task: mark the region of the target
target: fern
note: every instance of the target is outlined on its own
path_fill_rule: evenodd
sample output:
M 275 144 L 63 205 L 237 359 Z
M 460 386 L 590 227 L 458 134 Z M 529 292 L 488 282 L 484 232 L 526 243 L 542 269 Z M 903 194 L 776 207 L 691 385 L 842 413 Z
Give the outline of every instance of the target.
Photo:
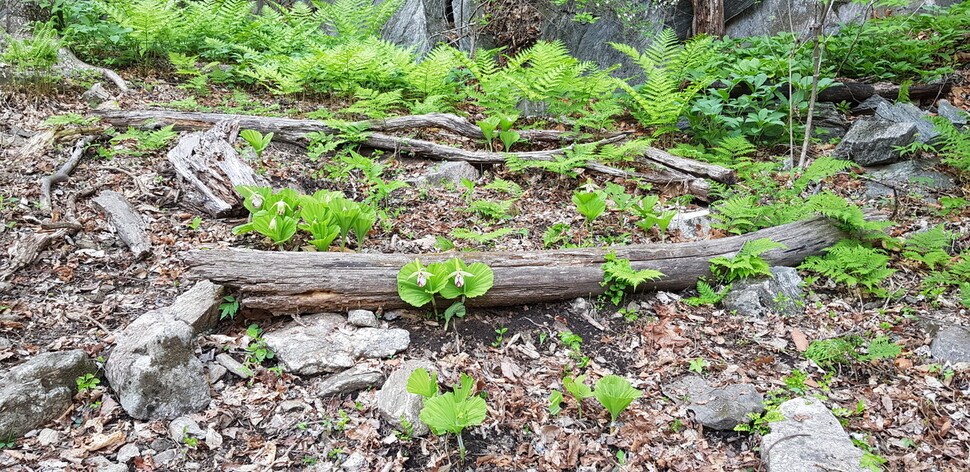
M 886 228 L 895 224 L 890 221 L 868 221 L 859 207 L 851 204 L 841 197 L 829 191 L 824 191 L 808 199 L 808 204 L 817 212 L 823 215 L 834 219 L 843 224 L 846 230 L 859 233 L 864 238 L 885 240 L 891 242 L 888 237 L 882 231 Z
M 850 286 L 862 285 L 866 291 L 881 297 L 885 297 L 889 294 L 878 285 L 896 271 L 888 267 L 889 256 L 883 251 L 871 248 L 855 240 L 843 239 L 825 250 L 826 256 L 809 256 L 798 268 L 814 271 L 833 280 L 838 283 L 844 283 Z
M 313 0 L 313 4 L 320 10 L 322 23 L 326 26 L 342 40 L 348 40 L 378 37 L 383 26 L 404 3 L 404 0 L 386 0 L 375 5 L 371 0 L 335 0 L 328 2 L 317 0 Z
M 696 286 L 698 291 L 698 296 L 684 299 L 684 302 L 692 306 L 713 305 L 721 301 L 731 288 L 730 284 L 717 291 L 701 277 L 697 282 Z
M 950 256 L 945 249 L 949 248 L 957 237 L 954 233 L 943 230 L 942 225 L 939 225 L 928 230 L 914 234 L 906 241 L 903 255 L 909 258 L 926 264 L 931 270 L 936 268 L 939 265 L 944 265 L 950 260 Z
M 463 228 L 457 228 L 451 232 L 450 235 L 455 238 L 469 240 L 479 244 L 485 244 L 490 243 L 495 240 L 516 233 L 525 235 L 529 232 L 525 229 L 501 228 L 497 230 L 485 233 L 480 233 Z
M 658 279 L 664 276 L 662 272 L 650 269 L 645 269 L 637 271 L 632 268 L 628 259 L 618 259 L 613 251 L 603 256 L 606 261 L 602 267 L 604 279 L 600 286 L 607 287 L 605 295 L 611 300 L 614 305 L 619 305 L 623 298 L 626 289 L 631 288 L 635 291 L 638 285 L 644 282 Z
M 928 117 L 934 123 L 934 129 L 940 133 L 940 155 L 943 159 L 943 162 L 952 166 L 964 172 L 970 171 L 970 131 L 962 131 L 958 129 L 948 120 L 942 117 Z
M 746 242 L 740 251 L 731 259 L 721 256 L 710 260 L 711 270 L 714 275 L 727 282 L 757 275 L 771 275 L 769 264 L 759 255 L 776 248 L 788 248 L 784 245 L 766 238 Z
M 854 166 L 854 164 L 850 161 L 832 158 L 832 157 L 825 156 L 817 159 L 812 163 L 794 183 L 793 187 L 797 193 L 805 190 L 810 183 L 816 183 Z
M 408 73 L 407 80 L 412 87 L 426 95 L 442 94 L 455 92 L 455 84 L 447 83 L 447 77 L 452 70 L 461 66 L 463 53 L 455 48 L 442 44 L 429 51 L 417 66 L 413 67 Z
M 738 195 L 723 201 L 716 206 L 717 212 L 710 214 L 712 218 L 720 221 L 720 223 L 712 223 L 712 227 L 724 230 L 739 235 L 763 228 L 772 226 L 772 219 L 775 209 L 770 206 L 758 205 L 759 197 L 751 195 Z
M 175 32 L 181 22 L 180 8 L 176 0 L 105 0 L 94 3 L 101 11 L 119 25 L 129 30 L 128 37 L 134 42 L 137 53 L 142 57 L 149 53 L 168 51 L 172 39 L 176 36 Z

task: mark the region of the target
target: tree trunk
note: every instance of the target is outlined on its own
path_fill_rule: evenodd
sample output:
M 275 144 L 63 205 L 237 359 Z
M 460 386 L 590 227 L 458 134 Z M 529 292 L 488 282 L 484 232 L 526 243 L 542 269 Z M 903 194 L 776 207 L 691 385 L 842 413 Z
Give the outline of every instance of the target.
M 418 255 L 396 254 L 293 252 L 272 252 L 248 250 L 198 250 L 189 252 L 186 257 L 189 278 L 203 279 L 240 289 L 244 306 L 263 309 L 276 313 L 296 313 L 356 309 L 393 309 L 407 306 L 397 295 L 396 275 L 402 266 L 416 258 L 425 264 L 460 257 L 467 262 L 484 262 L 494 270 L 494 286 L 483 296 L 468 300 L 468 306 L 496 306 L 546 302 L 598 295 L 604 293 L 602 267 L 606 253 L 615 251 L 618 258 L 629 259 L 634 270 L 653 269 L 666 274 L 661 279 L 639 285 L 638 291 L 683 289 L 694 285 L 699 277 L 709 274 L 709 260 L 719 256 L 732 257 L 749 240 L 768 238 L 786 245 L 788 249 L 775 249 L 764 254 L 763 258 L 773 265 L 795 265 L 846 236 L 825 218 L 817 217 L 739 236 L 687 243 L 633 245 L 612 247 L 519 252 L 468 252 Z
M 724 0 L 692 0 L 693 10 L 694 14 L 693 27 L 694 36 L 704 34 L 720 38 L 724 35 L 725 20 L 724 11 Z

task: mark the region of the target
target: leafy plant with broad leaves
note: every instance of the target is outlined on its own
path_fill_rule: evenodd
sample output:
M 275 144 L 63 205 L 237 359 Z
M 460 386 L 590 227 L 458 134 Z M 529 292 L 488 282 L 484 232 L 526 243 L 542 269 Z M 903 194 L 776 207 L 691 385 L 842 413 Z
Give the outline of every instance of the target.
M 600 379 L 596 384 L 593 394 L 600 403 L 610 412 L 611 418 L 611 422 L 615 423 L 619 414 L 628 407 L 631 403 L 642 395 L 642 391 L 633 388 L 629 381 L 622 377 L 614 375 L 607 375 Z
M 263 152 L 272 140 L 274 133 L 268 133 L 264 135 L 257 131 L 248 129 L 246 130 L 242 130 L 239 134 L 253 149 L 258 157 L 261 157 Z
M 484 399 L 477 395 L 473 395 L 474 379 L 466 374 L 461 374 L 460 384 L 453 385 L 452 391 L 440 394 L 435 373 L 430 373 L 422 368 L 417 368 L 410 376 L 406 386 L 407 392 L 424 396 L 424 406 L 419 414 L 420 420 L 426 424 L 434 434 L 441 435 L 451 433 L 456 435 L 462 460 L 464 460 L 465 448 L 461 434 L 467 427 L 479 425 L 484 421 L 487 413 L 487 406 Z
M 584 216 L 588 225 L 593 223 L 592 222 L 606 211 L 606 195 L 602 192 L 598 191 L 590 192 L 580 192 L 573 193 L 572 202 L 576 207 L 578 212 Z
M 473 298 L 483 295 L 494 285 L 494 273 L 486 264 L 478 262 L 469 265 L 457 257 L 447 261 L 434 263 L 424 266 L 418 259 L 403 266 L 397 275 L 398 293 L 402 300 L 415 307 L 422 307 L 430 302 L 438 315 L 435 297 L 439 295 L 447 299 L 461 298 L 444 312 L 446 330 L 452 317 L 463 317 L 465 313 L 464 302 L 467 298 Z

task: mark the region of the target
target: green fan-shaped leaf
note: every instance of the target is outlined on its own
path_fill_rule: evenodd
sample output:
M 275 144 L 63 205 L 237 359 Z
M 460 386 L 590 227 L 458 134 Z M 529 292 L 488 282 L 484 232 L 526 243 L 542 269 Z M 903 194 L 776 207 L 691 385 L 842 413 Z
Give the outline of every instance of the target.
M 410 393 L 421 395 L 426 398 L 431 398 L 438 394 L 437 375 L 433 372 L 429 372 L 423 368 L 419 368 L 414 370 L 408 379 L 406 386 L 406 391 Z
M 594 395 L 601 404 L 610 412 L 612 421 L 615 422 L 618 415 L 634 401 L 642 395 L 641 391 L 632 387 L 632 385 L 625 378 L 614 375 L 607 375 L 600 379 L 597 383 L 595 387 Z
M 447 283 L 441 290 L 441 295 L 446 298 L 456 298 L 461 295 L 469 299 L 483 295 L 494 285 L 494 272 L 484 263 L 474 263 L 467 266 L 464 261 L 454 258 L 444 263 L 447 275 Z
M 442 395 L 433 397 L 426 400 L 424 408 L 420 411 L 419 418 L 436 434 L 450 433 L 459 434 L 467 427 L 478 425 L 484 421 L 487 411 L 486 403 L 480 396 L 471 396 L 460 400 L 454 392 L 449 392 Z
M 267 213 L 263 213 L 253 218 L 253 226 L 256 231 L 270 238 L 277 244 L 281 244 L 289 240 L 296 233 L 297 227 L 297 219 L 292 217 Z
M 418 259 L 407 264 L 398 272 L 397 279 L 399 296 L 406 302 L 416 307 L 423 306 L 432 300 L 434 295 L 440 291 L 447 282 L 447 276 L 444 265 L 439 263 L 434 263 L 424 267 Z

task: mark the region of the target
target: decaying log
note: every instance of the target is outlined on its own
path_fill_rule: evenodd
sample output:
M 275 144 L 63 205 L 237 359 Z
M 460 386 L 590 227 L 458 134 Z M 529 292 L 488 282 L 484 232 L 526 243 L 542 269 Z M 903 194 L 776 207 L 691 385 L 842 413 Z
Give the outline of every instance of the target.
M 892 83 L 881 83 L 871 84 L 855 82 L 846 82 L 836 84 L 818 92 L 817 101 L 837 103 L 844 101 L 849 103 L 856 104 L 874 95 L 878 95 L 889 100 L 894 100 L 898 98 L 900 86 Z M 938 83 L 930 84 L 917 84 L 909 86 L 909 97 L 914 100 L 927 98 L 944 97 L 952 88 L 953 84 L 952 80 L 943 80 Z M 751 93 L 750 89 L 743 83 L 732 87 L 730 95 L 733 99 L 742 95 Z M 787 97 L 789 93 L 789 87 L 787 83 L 774 85 L 782 95 Z M 732 86 L 721 82 L 717 82 L 711 86 L 717 88 L 725 88 Z
M 124 197 L 120 193 L 109 190 L 105 190 L 92 200 L 93 204 L 108 216 L 108 221 L 115 229 L 120 239 L 129 247 L 136 259 L 140 259 L 149 253 L 151 249 L 151 244 L 142 218 Z
M 205 211 L 214 217 L 223 217 L 242 208 L 242 199 L 235 190 L 236 185 L 265 186 L 265 181 L 255 173 L 249 165 L 240 159 L 232 144 L 237 138 L 240 124 L 235 121 L 221 121 L 206 131 L 193 133 L 183 136 L 176 146 L 169 151 L 167 156 L 178 175 L 203 196 L 202 206 Z
M 496 306 L 555 301 L 602 294 L 604 255 L 613 250 L 619 258 L 630 259 L 633 269 L 655 269 L 664 273 L 666 277 L 640 285 L 637 290 L 674 290 L 694 286 L 698 277 L 709 274 L 709 260 L 719 256 L 734 256 L 748 240 L 768 238 L 786 245 L 788 249 L 776 249 L 763 254 L 769 264 L 793 266 L 846 236 L 826 219 L 817 217 L 739 236 L 697 242 L 619 246 L 614 247 L 517 252 L 477 252 L 415 255 L 399 254 L 276 252 L 245 250 L 199 250 L 189 252 L 186 257 L 190 278 L 205 279 L 241 290 L 244 305 L 277 313 L 296 313 L 363 308 L 372 309 L 405 307 L 396 290 L 396 274 L 403 265 L 418 258 L 425 264 L 459 256 L 467 262 L 485 262 L 494 270 L 494 286 L 483 296 L 468 300 L 469 306 Z
M 41 208 L 49 212 L 52 208 L 50 191 L 53 184 L 63 182 L 68 180 L 70 175 L 79 163 L 87 147 L 95 138 L 95 136 L 86 136 L 79 141 L 75 146 L 68 160 L 53 174 L 40 179 L 41 193 L 40 198 Z
M 373 120 L 355 123 L 359 125 L 366 125 L 368 130 L 379 131 L 392 131 L 434 128 L 446 129 L 464 137 L 479 140 L 485 140 L 485 135 L 478 126 L 465 118 L 450 113 L 430 113 L 428 114 L 397 117 L 381 120 Z M 527 129 L 518 131 L 521 138 L 527 141 L 556 142 L 571 142 L 575 141 L 574 134 L 563 131 Z M 604 138 L 609 138 L 619 135 L 619 133 L 613 133 Z
M 61 239 L 71 231 L 70 229 L 58 229 L 52 232 L 44 231 L 26 235 L 16 242 L 10 249 L 11 261 L 7 269 L 0 273 L 0 281 L 5 281 L 17 271 L 35 261 L 39 254 L 53 241 Z
M 142 111 L 95 111 L 104 119 L 115 126 L 143 126 L 147 123 L 171 125 L 178 130 L 192 130 L 207 129 L 215 123 L 227 119 L 239 122 L 240 127 L 266 133 L 274 132 L 274 139 L 292 143 L 299 143 L 312 132 L 339 133 L 320 121 L 269 117 L 207 113 L 140 110 Z M 592 162 L 586 166 L 589 170 L 630 177 L 637 177 L 656 184 L 684 184 L 692 194 L 707 198 L 708 185 L 700 179 L 709 178 L 729 184 L 735 183 L 736 176 L 730 169 L 677 157 L 660 150 L 652 150 L 643 156 L 654 164 L 659 164 L 663 170 L 657 174 L 633 173 L 610 168 L 603 164 Z M 401 151 L 421 156 L 439 159 L 460 160 L 475 163 L 504 163 L 508 154 L 492 152 L 471 151 L 444 145 L 425 140 L 392 136 L 378 132 L 370 132 L 362 144 L 369 147 L 397 152 Z M 379 121 L 363 122 L 381 126 L 388 130 L 402 129 L 405 123 L 431 123 L 468 136 L 476 134 L 468 121 L 452 115 L 405 117 Z M 568 149 L 567 147 L 555 150 L 512 153 L 519 159 L 549 160 Z M 622 140 L 626 136 L 621 134 L 602 140 L 596 144 L 606 144 Z

